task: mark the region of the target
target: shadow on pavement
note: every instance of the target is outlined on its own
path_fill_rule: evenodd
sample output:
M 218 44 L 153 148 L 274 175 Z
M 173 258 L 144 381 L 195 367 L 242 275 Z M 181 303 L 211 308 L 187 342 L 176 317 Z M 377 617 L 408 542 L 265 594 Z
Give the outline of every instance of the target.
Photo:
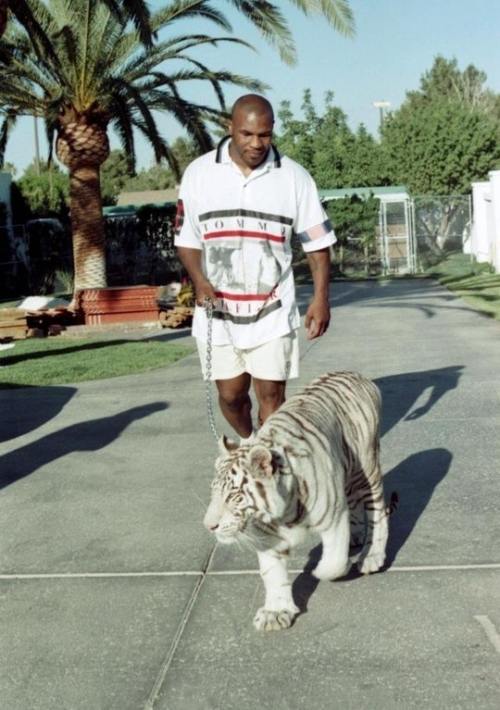
M 390 518 L 389 537 L 386 549 L 386 562 L 381 572 L 386 571 L 394 562 L 398 553 L 412 532 L 432 497 L 435 489 L 448 473 L 452 459 L 452 455 L 447 449 L 437 448 L 424 451 L 411 455 L 383 477 L 386 502 L 395 489 L 398 493 L 400 504 Z M 309 554 L 309 559 L 304 569 L 293 582 L 292 591 L 294 600 L 302 613 L 307 613 L 307 605 L 319 582 L 311 573 L 321 558 L 322 548 L 321 544 L 314 547 Z M 361 576 L 354 566 L 350 573 L 336 583 L 351 580 Z
M 15 397 L 10 393 L 0 393 L 0 406 L 2 413 L 0 420 L 0 443 L 23 435 L 36 429 L 59 414 L 76 392 L 76 388 L 72 387 L 53 386 L 49 387 L 32 387 L 24 386 L 22 394 L 18 392 Z
M 382 394 L 382 415 L 381 436 L 387 433 L 401 420 L 411 421 L 422 417 L 449 391 L 456 388 L 463 370 L 463 366 L 450 366 L 448 367 L 418 372 L 405 373 L 374 379 Z M 410 411 L 417 401 L 423 394 L 427 394 L 427 401 L 416 408 Z
M 420 310 L 429 318 L 435 317 L 439 309 L 449 308 L 451 303 L 455 302 L 452 307 L 456 310 L 471 311 L 470 307 L 457 305 L 458 296 L 446 290 L 444 286 L 425 278 L 405 279 L 400 279 L 384 281 L 369 280 L 363 281 L 331 281 L 330 286 L 330 297 L 333 319 L 337 308 L 355 303 L 361 307 L 365 305 L 370 308 L 381 307 Z M 308 284 L 303 283 L 296 286 L 296 299 L 300 314 L 304 316 L 313 294 L 312 283 Z M 427 297 L 432 297 L 431 303 L 424 303 Z M 438 288 L 439 291 L 434 290 L 430 293 L 432 288 Z
M 394 490 L 398 492 L 400 502 L 398 508 L 391 516 L 389 530 L 389 538 L 386 550 L 387 554 L 385 568 L 390 567 L 415 527 L 419 518 L 427 506 L 431 499 L 435 489 L 448 473 L 452 459 L 451 452 L 443 448 L 436 448 L 419 452 L 408 457 L 384 476 L 384 486 L 386 501 Z
M 0 458 L 0 489 L 31 474 L 41 467 L 69 453 L 76 451 L 96 451 L 108 445 L 114 440 L 119 437 L 126 427 L 136 420 L 149 416 L 155 412 L 167 409 L 169 405 L 167 402 L 157 402 L 135 407 L 118 414 L 72 425 L 48 435 L 37 441 L 15 450 Z

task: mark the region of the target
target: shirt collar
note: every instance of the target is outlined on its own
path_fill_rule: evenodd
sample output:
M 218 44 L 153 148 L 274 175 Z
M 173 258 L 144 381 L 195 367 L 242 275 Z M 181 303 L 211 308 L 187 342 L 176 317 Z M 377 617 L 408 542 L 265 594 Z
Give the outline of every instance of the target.
M 231 136 L 227 135 L 219 143 L 216 150 L 216 156 L 215 163 L 228 163 L 232 162 L 229 152 L 229 147 Z M 258 168 L 266 167 L 270 164 L 276 168 L 281 168 L 281 156 L 277 148 L 272 143 L 265 160 L 265 162 Z

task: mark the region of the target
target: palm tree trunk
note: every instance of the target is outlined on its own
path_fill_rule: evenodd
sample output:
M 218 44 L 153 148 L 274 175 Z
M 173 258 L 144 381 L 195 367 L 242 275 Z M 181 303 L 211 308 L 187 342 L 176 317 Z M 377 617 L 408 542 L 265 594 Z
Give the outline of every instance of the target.
M 82 289 L 106 287 L 106 274 L 105 241 L 100 184 L 99 166 L 86 165 L 78 167 L 71 165 L 70 170 L 70 208 L 73 239 L 74 273 L 74 288 L 75 294 Z
M 74 267 L 74 303 L 80 290 L 90 288 L 106 288 L 105 238 L 100 183 L 100 166 L 109 155 L 109 143 L 106 130 L 107 126 L 107 119 L 94 113 L 80 114 L 71 105 L 59 118 L 56 152 L 60 161 L 68 167 L 70 179 L 70 208 L 73 243 Z
M 8 6 L 8 0 L 0 0 L 0 38 L 4 34 L 6 27 L 7 23 L 8 9 L 7 4 Z

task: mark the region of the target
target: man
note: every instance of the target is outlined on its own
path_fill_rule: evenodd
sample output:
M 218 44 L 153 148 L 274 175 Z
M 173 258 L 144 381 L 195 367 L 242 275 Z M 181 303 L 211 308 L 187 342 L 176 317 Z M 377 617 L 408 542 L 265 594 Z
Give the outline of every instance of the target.
M 293 233 L 297 234 L 307 255 L 314 283 L 314 295 L 306 313 L 305 324 L 309 340 L 321 336 L 328 328 L 330 317 L 328 297 L 330 246 L 337 240 L 320 202 L 315 184 L 308 172 L 292 160 L 281 156 L 272 144 L 274 117 L 271 104 L 259 95 L 249 94 L 239 98 L 233 106 L 228 136 L 212 151 L 192 162 L 185 171 L 180 189 L 175 242 L 181 260 L 194 284 L 196 300 L 193 328 L 205 377 L 206 371 L 207 314 L 203 306 L 206 298 L 214 303 L 211 360 L 212 379 L 216 381 L 222 414 L 245 442 L 253 433 L 249 392 L 252 381 L 259 408 L 260 424 L 285 401 L 286 381 L 298 376 L 298 330 L 300 323 L 293 280 L 291 238 Z

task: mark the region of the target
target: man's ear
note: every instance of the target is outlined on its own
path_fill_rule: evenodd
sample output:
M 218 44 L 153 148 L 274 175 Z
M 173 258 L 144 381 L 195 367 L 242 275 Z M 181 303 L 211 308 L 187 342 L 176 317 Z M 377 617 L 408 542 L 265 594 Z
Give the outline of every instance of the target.
M 227 134 L 231 136 L 233 136 L 233 125 L 231 120 L 230 119 L 227 123 Z
M 247 454 L 247 458 L 250 470 L 255 477 L 259 478 L 271 478 L 273 474 L 272 456 L 272 452 L 264 446 L 256 445 L 251 448 Z
M 221 454 L 226 454 L 237 449 L 238 448 L 238 444 L 225 436 L 226 435 L 222 435 L 218 441 L 218 447 Z

